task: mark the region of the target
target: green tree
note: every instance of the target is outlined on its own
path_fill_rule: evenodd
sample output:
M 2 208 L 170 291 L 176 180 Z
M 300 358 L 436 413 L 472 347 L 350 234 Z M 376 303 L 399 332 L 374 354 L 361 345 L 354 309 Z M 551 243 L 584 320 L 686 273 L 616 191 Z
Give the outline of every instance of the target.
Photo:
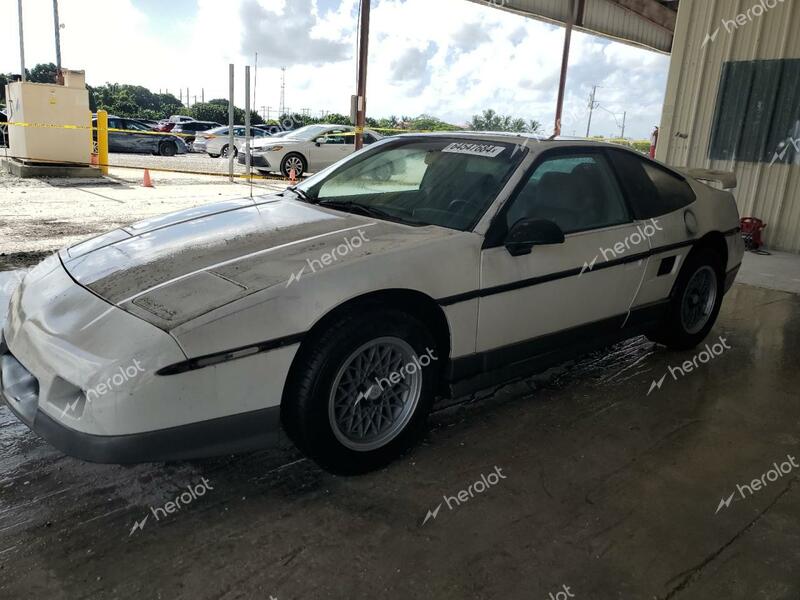
M 29 81 L 36 83 L 56 83 L 57 75 L 57 68 L 55 64 L 51 63 L 42 63 L 36 65 L 30 70 L 26 69 L 26 76 Z
M 491 109 L 485 109 L 481 115 L 474 115 L 468 125 L 468 128 L 475 131 L 492 131 L 539 134 L 542 130 L 542 126 L 540 122 L 535 120 L 528 121 L 508 115 L 502 115 Z

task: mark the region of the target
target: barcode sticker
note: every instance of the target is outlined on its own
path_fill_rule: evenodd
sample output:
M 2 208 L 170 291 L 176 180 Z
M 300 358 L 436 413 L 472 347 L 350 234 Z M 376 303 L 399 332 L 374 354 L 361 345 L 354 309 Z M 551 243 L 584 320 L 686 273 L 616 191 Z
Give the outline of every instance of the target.
M 491 144 L 473 143 L 452 143 L 443 149 L 442 152 L 447 153 L 466 154 L 471 155 L 488 157 L 493 158 L 498 156 L 505 150 L 505 146 L 499 146 Z

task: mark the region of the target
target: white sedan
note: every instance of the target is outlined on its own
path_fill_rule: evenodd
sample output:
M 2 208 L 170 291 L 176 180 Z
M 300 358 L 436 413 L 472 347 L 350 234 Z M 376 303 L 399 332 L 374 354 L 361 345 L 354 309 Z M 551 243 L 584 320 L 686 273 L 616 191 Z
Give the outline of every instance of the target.
M 264 447 L 284 430 L 303 452 L 334 473 L 357 473 L 381 467 L 408 449 L 422 434 L 435 396 L 461 394 L 547 367 L 572 355 L 643 333 L 675 350 L 692 348 L 707 338 L 740 265 L 744 250 L 734 196 L 621 147 L 583 141 L 540 141 L 513 134 L 447 134 L 401 136 L 383 140 L 281 194 L 211 204 L 118 229 L 70 247 L 28 274 L 13 296 L 0 345 L 1 391 L 12 411 L 33 430 L 68 454 L 92 461 L 119 463 L 182 459 Z M 703 178 L 725 177 L 702 171 Z
M 310 125 L 290 132 L 278 139 L 262 139 L 251 142 L 251 166 L 262 174 L 277 172 L 288 178 L 293 170 L 298 179 L 305 173 L 320 171 L 342 160 L 355 152 L 355 127 L 340 125 Z M 370 130 L 364 130 L 364 145 L 368 146 L 382 139 L 382 135 Z M 244 164 L 246 159 L 243 152 L 239 156 L 239 163 Z

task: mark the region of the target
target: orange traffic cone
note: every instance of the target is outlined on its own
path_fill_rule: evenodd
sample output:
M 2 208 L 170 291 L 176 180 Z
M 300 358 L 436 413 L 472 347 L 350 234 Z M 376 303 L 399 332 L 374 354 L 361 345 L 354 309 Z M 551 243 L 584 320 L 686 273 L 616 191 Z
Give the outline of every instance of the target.
M 296 171 L 295 167 L 290 170 L 290 181 L 293 185 L 297 183 Z
M 151 180 L 150 174 L 148 169 L 145 169 L 144 172 L 142 187 L 144 187 L 153 188 L 154 186 Z

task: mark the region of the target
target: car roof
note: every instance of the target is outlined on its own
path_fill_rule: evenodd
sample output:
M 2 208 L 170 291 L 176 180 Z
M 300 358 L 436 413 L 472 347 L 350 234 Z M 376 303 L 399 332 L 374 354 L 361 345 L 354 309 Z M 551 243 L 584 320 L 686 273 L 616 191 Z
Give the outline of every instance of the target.
M 623 145 L 583 138 L 562 136 L 556 137 L 547 137 L 539 135 L 526 133 L 477 131 L 462 131 L 446 131 L 427 133 L 411 133 L 401 134 L 393 137 L 453 138 L 458 139 L 505 143 L 528 144 L 536 143 L 549 147 L 562 147 L 566 146 L 577 147 L 608 147 L 618 149 L 630 149 Z

